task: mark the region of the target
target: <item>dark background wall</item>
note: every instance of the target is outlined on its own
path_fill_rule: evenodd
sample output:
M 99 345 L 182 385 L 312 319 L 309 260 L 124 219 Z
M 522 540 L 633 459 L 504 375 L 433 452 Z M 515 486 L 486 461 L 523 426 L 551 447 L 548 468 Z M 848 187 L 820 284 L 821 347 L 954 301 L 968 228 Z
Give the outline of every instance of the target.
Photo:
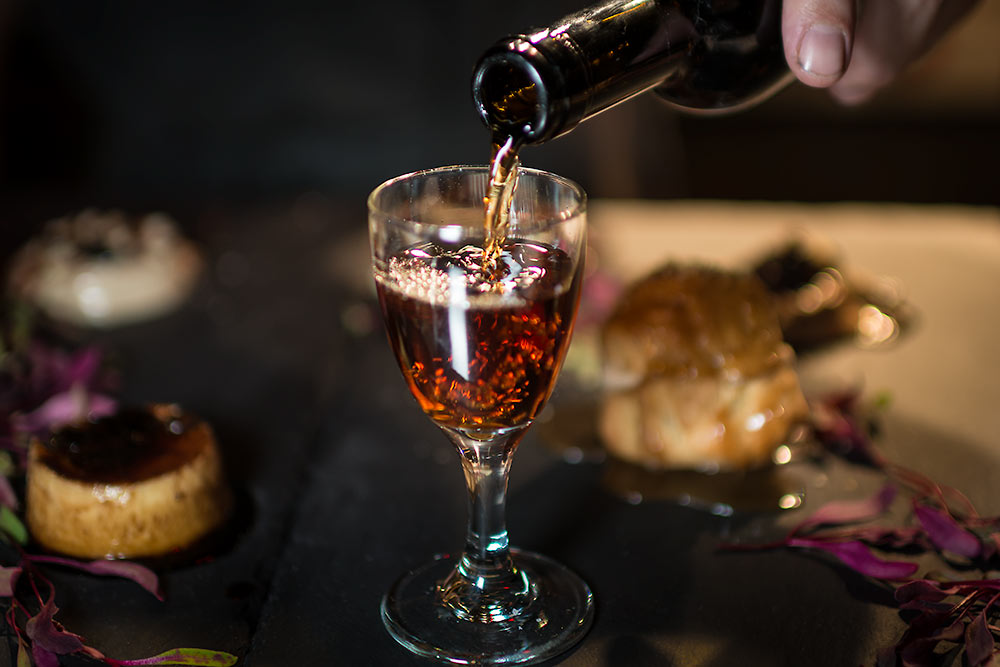
M 0 196 L 23 200 L 44 192 L 70 204 L 157 207 L 179 202 L 281 197 L 316 188 L 342 198 L 360 198 L 381 180 L 414 169 L 461 162 L 484 162 L 488 153 L 487 135 L 473 112 L 468 81 L 478 52 L 500 35 L 547 22 L 581 6 L 572 0 L 504 2 L 502 10 L 471 2 L 321 2 L 310 0 L 223 2 L 79 2 L 68 0 L 20 1 L 4 5 L 0 67 Z M 1000 0 L 988 0 L 962 30 L 871 105 L 858 109 L 840 109 L 821 92 L 796 86 L 756 110 L 730 117 L 705 119 L 680 116 L 650 95 L 620 106 L 554 143 L 524 151 L 524 164 L 555 170 L 580 181 L 593 196 L 925 201 L 1000 204 L 997 163 L 1000 144 Z

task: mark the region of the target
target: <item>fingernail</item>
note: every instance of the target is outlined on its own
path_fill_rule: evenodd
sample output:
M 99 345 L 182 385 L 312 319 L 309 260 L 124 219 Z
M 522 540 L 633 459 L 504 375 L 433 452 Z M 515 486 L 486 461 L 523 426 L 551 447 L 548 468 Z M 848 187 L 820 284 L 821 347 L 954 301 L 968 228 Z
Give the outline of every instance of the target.
M 800 43 L 798 53 L 798 61 L 803 70 L 818 76 L 832 77 L 841 75 L 845 71 L 846 57 L 846 37 L 843 31 L 835 27 L 824 25 L 815 25 L 810 28 L 803 37 Z

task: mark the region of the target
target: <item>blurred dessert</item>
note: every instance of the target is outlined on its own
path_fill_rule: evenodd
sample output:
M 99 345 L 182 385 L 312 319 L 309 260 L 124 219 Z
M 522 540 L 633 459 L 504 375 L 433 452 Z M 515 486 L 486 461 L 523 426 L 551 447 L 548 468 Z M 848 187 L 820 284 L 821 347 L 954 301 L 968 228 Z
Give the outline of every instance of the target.
M 31 536 L 44 548 L 80 558 L 126 558 L 159 556 L 187 548 L 222 525 L 232 509 L 233 497 L 224 477 L 220 455 L 210 425 L 174 405 L 159 404 L 144 408 L 131 408 L 83 425 L 62 428 L 44 442 L 36 440 L 31 444 L 27 471 L 26 516 Z
M 784 342 L 773 300 L 756 276 L 699 266 L 670 265 L 629 287 L 604 325 L 602 341 L 605 387 L 597 423 L 604 446 L 619 458 L 649 467 L 705 470 L 742 469 L 763 465 L 794 426 L 804 420 L 809 413 L 794 366 L 794 351 Z
M 774 299 L 785 340 L 799 353 L 814 350 L 836 342 L 851 339 L 864 347 L 875 347 L 893 341 L 913 319 L 912 310 L 902 296 L 900 286 L 892 281 L 870 279 L 862 283 L 856 280 L 848 280 L 836 263 L 833 252 L 814 241 L 794 240 L 757 261 L 752 270 L 762 281 Z
M 97 327 L 109 327 L 155 317 L 174 309 L 190 294 L 200 272 L 203 261 L 194 245 L 182 237 L 173 221 L 163 214 L 151 214 L 135 220 L 126 218 L 122 213 L 88 210 L 74 216 L 48 222 L 41 234 L 20 250 L 14 258 L 8 280 L 9 290 L 16 296 L 35 304 L 53 318 L 74 324 Z

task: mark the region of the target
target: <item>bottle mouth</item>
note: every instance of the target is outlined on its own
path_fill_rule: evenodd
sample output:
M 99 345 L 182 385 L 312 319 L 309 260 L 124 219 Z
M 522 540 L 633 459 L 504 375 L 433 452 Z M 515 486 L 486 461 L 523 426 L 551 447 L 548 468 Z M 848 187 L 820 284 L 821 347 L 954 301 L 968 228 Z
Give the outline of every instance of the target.
M 477 64 L 473 76 L 473 95 L 477 110 L 486 125 L 495 133 L 503 133 L 528 143 L 535 143 L 546 139 L 551 126 L 549 91 L 541 73 L 532 60 L 543 57 L 532 44 L 523 38 L 514 38 L 499 44 L 484 55 Z

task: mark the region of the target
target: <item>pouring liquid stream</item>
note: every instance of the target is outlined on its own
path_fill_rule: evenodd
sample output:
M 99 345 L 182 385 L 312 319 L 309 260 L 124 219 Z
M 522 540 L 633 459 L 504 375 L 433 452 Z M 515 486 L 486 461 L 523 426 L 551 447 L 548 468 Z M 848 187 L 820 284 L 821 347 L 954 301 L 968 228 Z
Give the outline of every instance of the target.
M 485 237 L 483 251 L 483 272 L 487 277 L 500 278 L 497 274 L 502 264 L 498 263 L 508 231 L 511 205 L 518 175 L 520 143 L 512 135 L 494 134 L 492 142 L 493 146 L 489 175 L 490 180 L 484 201 L 485 217 Z

